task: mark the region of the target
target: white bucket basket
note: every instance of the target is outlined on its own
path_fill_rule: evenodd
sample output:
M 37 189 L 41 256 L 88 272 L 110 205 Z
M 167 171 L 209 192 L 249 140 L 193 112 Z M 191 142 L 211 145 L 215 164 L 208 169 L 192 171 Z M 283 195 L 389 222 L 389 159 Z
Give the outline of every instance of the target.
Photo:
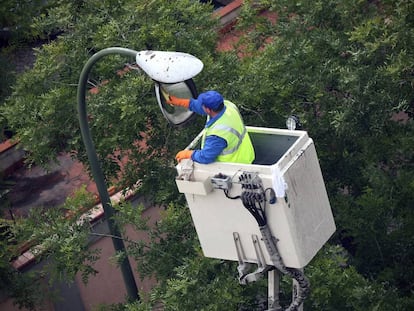
M 307 132 L 254 127 L 247 127 L 250 136 L 255 149 L 256 159 L 252 165 L 216 162 L 206 165 L 194 163 L 191 174 L 187 172 L 190 160 L 185 160 L 176 166 L 178 174 L 176 181 L 179 191 L 185 195 L 204 255 L 207 257 L 238 261 L 240 254 L 235 244 L 234 234 L 236 233 L 241 244 L 245 261 L 253 263 L 257 262 L 257 249 L 252 241 L 252 237 L 258 237 L 266 264 L 273 265 L 262 241 L 258 224 L 255 219 L 244 206 L 241 200 L 227 198 L 222 189 L 213 188 L 211 178 L 220 173 L 231 178 L 232 184 L 229 195 L 234 197 L 240 194 L 242 190 L 237 178 L 244 172 L 257 173 L 265 189 L 271 188 L 275 191 L 277 199 L 275 204 L 266 204 L 267 223 L 277 242 L 277 248 L 286 267 L 301 268 L 307 265 L 335 231 L 335 225 L 313 141 L 308 137 Z

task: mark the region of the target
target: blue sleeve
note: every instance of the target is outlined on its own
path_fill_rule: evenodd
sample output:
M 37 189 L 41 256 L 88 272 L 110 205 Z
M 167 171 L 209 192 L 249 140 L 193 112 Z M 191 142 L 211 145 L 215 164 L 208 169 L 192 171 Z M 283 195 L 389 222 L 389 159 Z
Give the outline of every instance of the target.
M 205 141 L 204 148 L 200 150 L 194 150 L 194 151 L 191 157 L 193 161 L 203 164 L 208 164 L 214 162 L 219 154 L 227 147 L 227 143 L 225 139 L 214 135 L 210 135 L 212 136 L 207 136 Z
M 198 100 L 196 99 L 190 98 L 189 110 L 194 112 L 200 115 L 206 115 L 205 111 L 203 110 L 202 106 Z

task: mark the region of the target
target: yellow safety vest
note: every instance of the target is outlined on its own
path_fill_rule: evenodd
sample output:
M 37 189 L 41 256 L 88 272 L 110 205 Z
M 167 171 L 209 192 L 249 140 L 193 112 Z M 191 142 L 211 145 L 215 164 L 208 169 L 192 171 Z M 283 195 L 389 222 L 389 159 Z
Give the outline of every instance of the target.
M 251 164 L 255 157 L 255 152 L 248 133 L 244 125 L 238 109 L 233 103 L 227 100 L 224 100 L 224 104 L 226 109 L 222 116 L 211 125 L 205 129 L 202 141 L 202 149 L 204 146 L 206 136 L 215 135 L 226 140 L 227 146 L 217 158 L 216 161 L 221 162 L 227 162 Z

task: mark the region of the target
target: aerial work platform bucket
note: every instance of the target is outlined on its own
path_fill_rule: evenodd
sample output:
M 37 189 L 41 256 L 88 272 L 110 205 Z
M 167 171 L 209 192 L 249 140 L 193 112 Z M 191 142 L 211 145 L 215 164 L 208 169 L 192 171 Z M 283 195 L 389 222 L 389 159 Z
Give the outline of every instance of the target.
M 258 224 L 252 215 L 237 197 L 242 192 L 243 182 L 241 176 L 251 176 L 252 180 L 258 180 L 262 184 L 267 201 L 265 211 L 268 226 L 276 241 L 278 250 L 286 267 L 297 268 L 305 267 L 335 231 L 335 224 L 313 141 L 305 131 L 299 131 L 254 127 L 247 127 L 256 153 L 256 158 L 253 164 L 224 163 L 216 162 L 209 165 L 194 163 L 190 160 L 183 160 L 176 167 L 178 174 L 176 181 L 178 190 L 185 195 L 204 255 L 211 258 L 240 261 L 241 255 L 246 262 L 256 263 L 261 256 L 267 265 L 272 265 L 272 261 L 266 250 Z M 201 134 L 190 145 L 192 149 L 201 141 Z

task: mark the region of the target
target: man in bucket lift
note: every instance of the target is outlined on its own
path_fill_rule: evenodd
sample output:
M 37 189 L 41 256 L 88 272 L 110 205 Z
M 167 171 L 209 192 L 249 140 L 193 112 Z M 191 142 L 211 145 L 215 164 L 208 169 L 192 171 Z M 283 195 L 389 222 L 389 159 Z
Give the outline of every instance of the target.
M 196 162 L 206 164 L 216 161 L 221 162 L 229 162 L 250 164 L 254 161 L 255 155 L 253 146 L 238 109 L 232 102 L 223 99 L 222 95 L 216 91 L 208 91 L 200 94 L 197 99 L 183 99 L 167 94 L 163 89 L 162 92 L 168 104 L 178 106 L 184 107 L 198 114 L 208 116 L 201 143 L 201 149 L 195 150 L 183 150 L 178 152 L 175 159 L 179 162 L 184 159 L 191 159 Z

